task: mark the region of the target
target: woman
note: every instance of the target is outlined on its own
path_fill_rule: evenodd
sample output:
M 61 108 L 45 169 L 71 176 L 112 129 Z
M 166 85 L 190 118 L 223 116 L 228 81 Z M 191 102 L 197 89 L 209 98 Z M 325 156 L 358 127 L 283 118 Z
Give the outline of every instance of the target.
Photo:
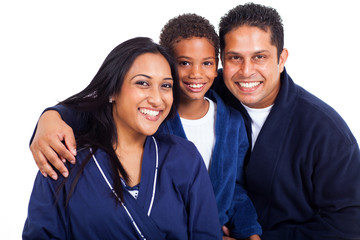
M 23 233 L 23 239 L 46 239 L 50 238 L 67 239 L 221 239 L 221 234 L 216 205 L 210 181 L 200 155 L 193 144 L 176 136 L 162 135 L 151 137 L 173 109 L 173 98 L 176 102 L 177 76 L 172 58 L 162 48 L 147 38 L 134 38 L 119 45 L 109 54 L 91 83 L 84 90 L 62 102 L 62 105 L 87 114 L 89 124 L 77 136 L 78 154 L 77 158 L 78 164 L 72 168 L 68 179 L 55 182 L 38 174 L 30 200 L 28 214 Z

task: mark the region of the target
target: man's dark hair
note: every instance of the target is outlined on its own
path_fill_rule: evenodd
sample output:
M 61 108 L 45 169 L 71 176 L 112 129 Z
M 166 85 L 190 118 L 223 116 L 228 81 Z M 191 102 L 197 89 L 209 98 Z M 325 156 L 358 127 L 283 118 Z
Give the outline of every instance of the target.
M 221 18 L 219 26 L 220 48 L 222 53 L 225 47 L 225 35 L 236 28 L 242 26 L 250 26 L 257 27 L 267 32 L 270 30 L 271 40 L 271 44 L 277 48 L 278 59 L 279 58 L 284 46 L 284 32 L 283 27 L 282 20 L 278 12 L 274 8 L 268 7 L 258 4 L 248 3 L 244 5 L 239 5 L 232 9 Z
M 198 15 L 194 14 L 183 14 L 171 19 L 170 19 L 162 29 L 160 36 L 160 44 L 164 47 L 173 52 L 173 48 L 175 43 L 181 39 L 185 39 L 193 37 L 203 37 L 209 40 L 210 43 L 214 46 L 215 50 L 215 56 L 218 57 L 219 51 L 219 39 L 214 27 L 207 19 Z

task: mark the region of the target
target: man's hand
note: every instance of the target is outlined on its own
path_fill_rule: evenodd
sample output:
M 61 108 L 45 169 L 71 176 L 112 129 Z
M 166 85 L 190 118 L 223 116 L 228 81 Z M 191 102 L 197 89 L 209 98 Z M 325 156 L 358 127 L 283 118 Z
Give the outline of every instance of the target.
M 54 166 L 65 178 L 69 174 L 67 169 L 64 164 L 67 160 L 73 164 L 75 163 L 76 149 L 76 144 L 73 131 L 61 118 L 58 112 L 53 110 L 49 110 L 42 114 L 39 120 L 36 132 L 33 141 L 30 146 L 30 149 L 37 165 L 40 171 L 45 177 L 49 176 L 56 181 L 58 177 L 53 168 Z

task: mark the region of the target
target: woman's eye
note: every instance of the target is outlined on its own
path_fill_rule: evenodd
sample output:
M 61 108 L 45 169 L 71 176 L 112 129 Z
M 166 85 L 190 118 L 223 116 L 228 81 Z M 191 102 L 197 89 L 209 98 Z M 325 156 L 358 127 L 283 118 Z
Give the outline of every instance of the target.
M 165 88 L 170 88 L 171 89 L 173 87 L 171 83 L 166 83 L 161 86 Z
M 204 63 L 205 66 L 209 66 L 213 65 L 213 63 L 209 61 L 205 62 Z
M 149 84 L 145 81 L 137 81 L 136 84 L 138 85 L 145 86 L 149 86 Z

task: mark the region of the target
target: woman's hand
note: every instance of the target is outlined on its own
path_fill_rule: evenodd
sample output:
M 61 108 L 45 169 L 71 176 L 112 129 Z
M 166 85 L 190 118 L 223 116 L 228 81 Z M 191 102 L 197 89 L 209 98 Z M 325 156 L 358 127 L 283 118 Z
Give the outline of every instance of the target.
M 73 164 L 75 163 L 76 149 L 76 144 L 73 130 L 62 120 L 60 115 L 57 111 L 49 110 L 42 114 L 39 120 L 34 138 L 30 146 L 30 149 L 37 165 L 40 171 L 45 177 L 49 176 L 56 181 L 58 177 L 53 167 L 57 169 L 65 178 L 69 174 L 67 169 L 64 164 L 67 160 Z
M 230 235 L 230 230 L 225 226 L 223 226 L 222 229 L 225 235 L 224 237 L 223 235 L 223 240 L 236 240 L 235 238 L 229 237 Z M 244 240 L 261 240 L 260 236 L 258 235 L 253 235 L 249 237 Z

